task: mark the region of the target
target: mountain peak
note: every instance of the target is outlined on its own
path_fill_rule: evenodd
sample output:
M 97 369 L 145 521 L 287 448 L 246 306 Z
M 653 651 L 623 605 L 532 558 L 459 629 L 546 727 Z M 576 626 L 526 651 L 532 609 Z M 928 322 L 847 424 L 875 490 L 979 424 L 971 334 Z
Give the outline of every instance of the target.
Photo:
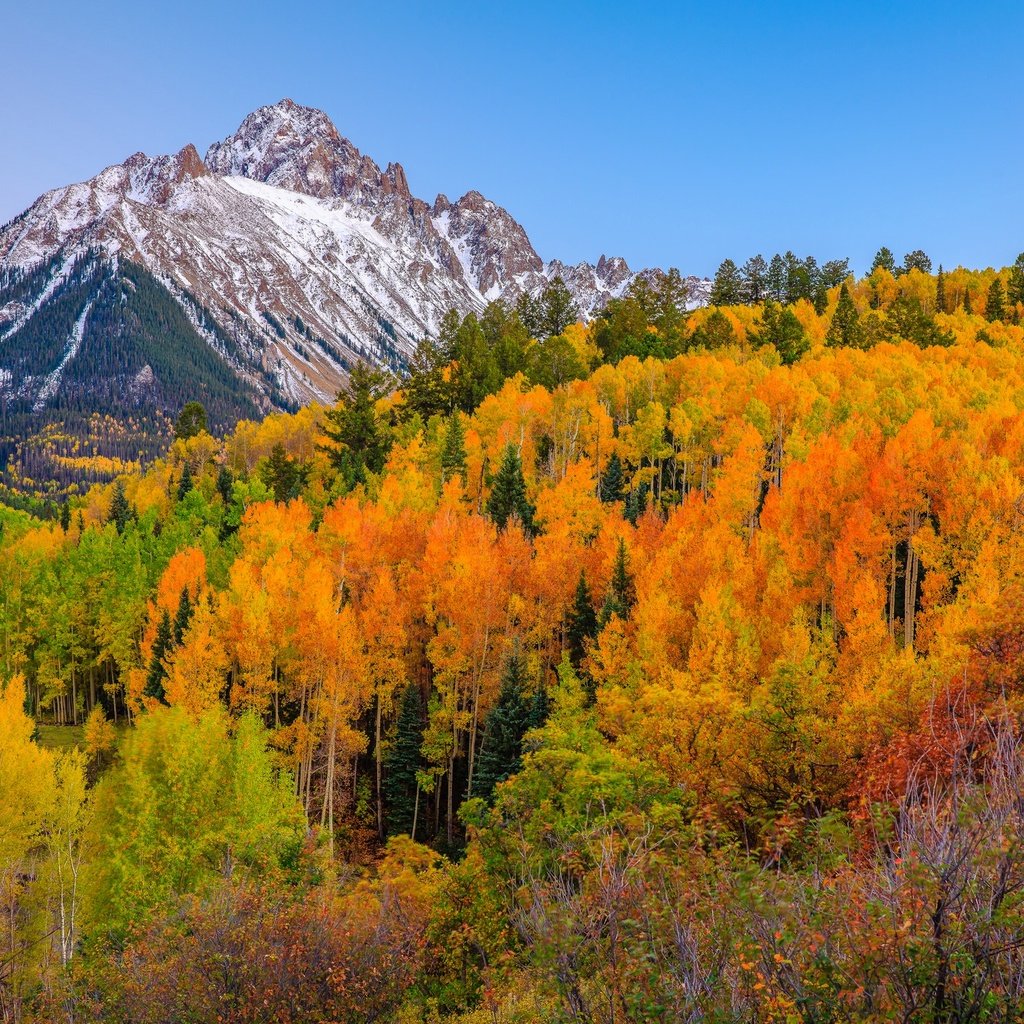
M 275 104 L 261 107 L 249 114 L 234 134 L 209 147 L 204 163 L 216 175 L 245 177 L 321 198 L 344 197 L 354 190 L 364 178 L 380 181 L 380 171 L 372 161 L 362 156 L 353 144 L 341 136 L 328 116 L 318 109 L 302 106 L 287 98 Z

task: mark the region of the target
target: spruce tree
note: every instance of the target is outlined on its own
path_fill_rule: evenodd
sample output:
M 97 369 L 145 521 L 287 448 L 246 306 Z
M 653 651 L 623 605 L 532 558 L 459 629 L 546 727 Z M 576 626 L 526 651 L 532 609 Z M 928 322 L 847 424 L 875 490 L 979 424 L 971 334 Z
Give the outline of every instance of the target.
M 509 443 L 505 450 L 501 466 L 495 479 L 487 505 L 488 514 L 501 531 L 505 528 L 510 518 L 517 517 L 524 531 L 530 536 L 534 531 L 533 515 L 536 509 L 527 501 L 526 486 L 520 457 L 515 447 Z
M 889 248 L 884 246 L 879 249 L 874 258 L 869 272 L 869 276 L 879 269 L 885 269 L 894 276 L 898 275 L 894 256 Z
M 186 459 L 183 464 L 182 472 L 177 489 L 177 501 L 182 501 L 194 487 L 193 477 L 189 461 Z
M 569 290 L 561 277 L 557 275 L 543 291 L 540 299 L 543 331 L 548 337 L 559 335 L 571 324 L 576 322 L 579 317 L 579 310 Z
M 234 477 L 230 470 L 225 466 L 221 466 L 216 481 L 216 488 L 226 508 L 231 505 L 233 500 L 233 490 Z
M 791 309 L 780 306 L 770 299 L 766 299 L 762 310 L 760 330 L 751 337 L 757 344 L 774 346 L 779 353 L 783 363 L 788 365 L 795 362 L 810 349 L 810 342 L 799 321 Z
M 66 534 L 69 530 L 70 526 L 71 512 L 69 500 L 65 499 L 61 504 L 59 521 L 63 532 Z
M 600 499 L 605 502 L 617 502 L 623 500 L 624 486 L 624 474 L 621 460 L 617 452 L 613 452 L 602 475 L 600 483 Z
M 521 766 L 523 736 L 530 726 L 531 706 L 524 698 L 524 668 L 520 654 L 516 650 L 510 656 L 506 664 L 498 700 L 487 716 L 481 751 L 476 763 L 472 784 L 472 795 L 490 801 L 496 786 L 518 772 Z
M 193 612 L 193 607 L 188 588 L 184 587 L 181 593 L 177 612 L 173 623 L 172 634 L 174 645 L 180 645 L 189 626 Z
M 581 570 L 577 586 L 573 605 L 568 614 L 566 626 L 567 649 L 574 668 L 578 670 L 587 652 L 587 645 L 597 634 L 598 629 L 597 616 L 591 600 L 590 590 L 586 578 L 585 571 Z
M 862 346 L 863 340 L 863 332 L 860 326 L 859 316 L 846 284 L 841 285 L 838 302 L 826 336 L 826 344 L 832 347 L 847 347 L 858 348 Z
M 940 264 L 938 270 L 936 285 L 936 312 L 943 313 L 947 312 L 945 285 L 945 277 L 942 265 Z
M 972 303 L 970 289 L 969 287 L 965 287 L 965 290 L 962 305 L 964 313 L 969 315 L 973 313 Z
M 628 558 L 624 540 L 620 538 L 611 580 L 598 623 L 602 629 L 614 613 L 623 619 L 628 619 L 632 607 L 635 602 L 635 594 L 633 580 L 628 568 Z
M 531 697 L 529 703 L 527 723 L 527 732 L 544 726 L 548 718 L 550 710 L 550 699 L 546 687 L 538 684 Z
M 727 258 L 720 265 L 715 275 L 710 293 L 709 302 L 712 306 L 732 305 L 741 303 L 743 295 L 743 281 L 739 271 L 732 259 Z
M 175 436 L 179 439 L 189 439 L 208 429 L 208 419 L 205 407 L 199 401 L 190 401 L 181 409 L 175 430 Z
M 1010 270 L 1008 286 L 1006 292 L 1007 301 L 1011 304 L 1024 304 L 1024 253 L 1019 254 Z
M 282 443 L 278 442 L 273 447 L 269 456 L 261 469 L 260 476 L 272 493 L 276 502 L 286 502 L 298 496 L 304 482 L 306 471 L 297 459 L 288 456 Z
M 376 416 L 376 402 L 387 393 L 390 387 L 390 376 L 360 361 L 351 369 L 347 386 L 339 395 L 337 404 L 324 413 L 323 432 L 331 443 L 319 447 L 327 454 L 335 470 L 351 476 L 353 482 L 364 481 L 366 472 L 378 473 L 383 469 L 392 440 L 388 429 Z
M 441 456 L 441 469 L 442 483 L 457 475 L 465 478 L 466 470 L 466 452 L 464 440 L 464 432 L 459 411 L 455 410 L 450 418 L 445 435 Z
M 986 319 L 990 321 L 999 321 L 1003 320 L 1005 316 L 1004 297 L 1004 290 L 1000 279 L 996 277 L 989 289 L 986 302 L 985 313 Z
M 164 663 L 165 658 L 172 648 L 174 642 L 172 622 L 169 614 L 165 608 L 159 621 L 156 636 L 154 641 L 144 694 L 166 704 L 164 685 L 166 674 Z
M 131 510 L 127 500 L 123 481 L 119 478 L 114 485 L 110 512 L 108 521 L 114 523 L 118 534 L 122 534 L 131 516 Z
M 403 696 L 392 742 L 383 758 L 384 778 L 382 786 L 386 810 L 385 815 L 388 835 L 411 834 L 416 809 L 417 773 L 419 768 L 423 726 L 421 697 L 418 684 L 410 683 Z
M 932 263 L 930 259 L 923 250 L 919 249 L 905 255 L 903 268 L 905 273 L 915 269 L 925 274 L 930 274 L 932 269 Z

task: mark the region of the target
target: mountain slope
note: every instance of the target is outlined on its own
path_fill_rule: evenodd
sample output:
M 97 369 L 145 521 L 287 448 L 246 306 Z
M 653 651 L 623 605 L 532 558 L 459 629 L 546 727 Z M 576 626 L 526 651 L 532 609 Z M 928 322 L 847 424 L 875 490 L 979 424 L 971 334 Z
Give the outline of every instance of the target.
M 140 153 L 84 182 L 48 192 L 0 232 L 0 384 L 9 398 L 42 410 L 72 396 L 112 394 L 92 324 L 101 287 L 82 278 L 109 280 L 131 264 L 148 274 L 147 287 L 161 287 L 229 372 L 233 385 L 253 408 L 279 407 L 333 396 L 353 358 L 399 367 L 422 336 L 435 333 L 446 310 L 479 311 L 488 301 L 538 293 L 555 276 L 563 277 L 587 316 L 624 291 L 635 276 L 620 258 L 570 267 L 540 259 L 522 227 L 504 209 L 474 191 L 453 202 L 439 195 L 432 205 L 411 195 L 404 170 L 396 163 L 382 169 L 342 136 L 324 113 L 286 100 L 251 113 L 234 134 L 210 147 L 204 160 L 190 144 L 175 155 L 151 158 Z M 142 333 L 156 339 L 161 325 L 148 320 Z

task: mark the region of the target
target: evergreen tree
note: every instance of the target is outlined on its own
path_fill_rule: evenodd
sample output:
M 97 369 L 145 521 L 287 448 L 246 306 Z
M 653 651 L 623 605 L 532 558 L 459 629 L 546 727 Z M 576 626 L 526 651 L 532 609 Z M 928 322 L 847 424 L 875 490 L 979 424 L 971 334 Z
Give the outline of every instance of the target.
M 849 259 L 845 258 L 841 260 L 828 260 L 821 269 L 820 280 L 821 285 L 827 290 L 840 286 L 849 276 Z
M 714 309 L 707 317 L 701 325 L 695 329 L 689 340 L 689 346 L 693 348 L 702 347 L 712 351 L 731 346 L 737 343 L 737 337 L 731 321 L 720 309 Z
M 193 612 L 193 606 L 187 586 L 182 590 L 179 600 L 179 604 L 172 628 L 173 643 L 180 646 L 190 624 Z
M 661 336 L 667 339 L 677 339 L 682 328 L 687 314 L 688 287 L 677 268 L 672 267 L 658 278 L 651 320 Z M 634 282 L 642 279 L 637 277 Z
M 915 269 L 926 274 L 930 274 L 932 270 L 932 263 L 930 259 L 923 250 L 919 249 L 905 255 L 903 268 L 905 273 Z
M 799 321 L 791 309 L 782 307 L 770 299 L 766 299 L 763 307 L 759 331 L 751 337 L 759 345 L 771 345 L 777 349 L 784 364 L 788 365 L 797 361 L 810 347 L 810 342 Z
M 754 304 L 762 302 L 766 293 L 768 269 L 768 265 L 762 255 L 758 254 L 748 259 L 741 269 L 743 298 L 747 303 Z
M 613 452 L 602 475 L 600 483 L 600 499 L 605 502 L 617 502 L 623 500 L 624 488 L 624 474 L 621 460 L 617 452 Z
M 969 315 L 973 313 L 972 303 L 970 289 L 969 287 L 965 287 L 965 290 L 962 305 L 964 313 Z
M 108 521 L 114 523 L 118 534 L 122 534 L 131 516 L 131 510 L 127 500 L 123 481 L 119 478 L 114 485 L 110 512 Z
M 173 647 L 173 631 L 172 622 L 169 614 L 165 608 L 159 621 L 156 636 L 154 641 L 144 694 L 161 702 L 166 703 L 163 683 L 166 677 L 166 669 L 163 661 Z
M 623 619 L 628 619 L 632 607 L 635 602 L 635 593 L 633 580 L 628 568 L 628 559 L 624 540 L 620 538 L 617 554 L 609 587 L 599 620 L 599 624 L 602 629 L 614 613 Z
M 625 519 L 635 527 L 639 518 L 646 512 L 649 489 L 649 484 L 642 483 L 626 497 L 623 514 Z
M 956 338 L 952 333 L 941 331 L 931 316 L 925 313 L 918 299 L 902 294 L 892 302 L 886 314 L 884 327 L 889 336 L 898 340 L 908 340 L 923 348 L 933 346 L 951 346 Z
M 727 257 L 720 265 L 715 275 L 710 293 L 709 302 L 712 306 L 732 305 L 741 303 L 743 294 L 743 281 L 735 262 Z
M 1024 304 L 1024 253 L 1019 254 L 1010 270 L 1008 286 L 1006 292 L 1007 301 L 1011 304 Z
M 833 315 L 826 337 L 826 344 L 832 347 L 843 347 L 860 348 L 863 344 L 863 334 L 860 324 L 860 318 L 845 282 L 841 287 L 836 309 Z
M 183 500 L 193 488 L 194 485 L 190 462 L 186 459 L 183 464 L 182 472 L 177 489 L 176 495 L 179 502 Z
M 331 443 L 320 447 L 327 455 L 336 470 L 351 477 L 353 482 L 364 481 L 366 472 L 378 473 L 383 469 L 392 441 L 389 429 L 377 417 L 375 403 L 389 391 L 391 381 L 388 375 L 360 361 L 351 369 L 347 386 L 339 395 L 337 404 L 325 412 L 324 434 Z
M 523 693 L 524 667 L 518 651 L 514 651 L 507 661 L 497 702 L 487 716 L 481 751 L 476 763 L 471 795 L 490 801 L 496 786 L 518 772 L 521 766 L 523 737 L 531 723 L 531 708 Z
M 583 660 L 587 653 L 587 643 L 596 637 L 598 630 L 597 616 L 591 600 L 590 590 L 586 580 L 585 571 L 581 571 L 577 586 L 573 605 L 568 614 L 566 626 L 567 649 L 574 668 L 578 671 Z
M 544 312 L 540 299 L 525 292 L 517 300 L 515 308 L 516 315 L 531 338 L 538 338 L 543 335 L 545 327 Z
M 786 287 L 786 269 L 785 262 L 780 254 L 776 253 L 771 259 L 766 278 L 766 295 L 777 302 L 781 302 L 785 299 Z
M 546 686 L 538 685 L 535 689 L 530 699 L 529 704 L 527 722 L 527 731 L 542 728 L 547 721 L 550 711 L 550 700 Z
M 986 302 L 985 313 L 986 319 L 990 321 L 999 321 L 1003 320 L 1005 316 L 1004 297 L 1004 290 L 1000 279 L 996 277 L 989 289 Z
M 190 401 L 185 404 L 180 413 L 176 424 L 175 435 L 178 439 L 189 439 L 208 429 L 208 419 L 205 407 L 199 401 Z
M 216 481 L 216 489 L 224 503 L 225 507 L 230 506 L 233 500 L 233 486 L 234 480 L 233 475 L 227 466 L 221 466 Z
M 69 500 L 65 499 L 61 504 L 60 513 L 60 523 L 62 530 L 65 534 L 69 531 L 70 526 L 71 512 Z
M 402 699 L 393 739 L 383 759 L 384 777 L 382 786 L 386 810 L 387 831 L 389 835 L 402 834 L 411 834 L 416 810 L 417 774 L 420 765 L 423 723 L 421 697 L 418 685 L 412 682 L 406 689 Z
M 945 285 L 945 277 L 942 265 L 940 264 L 938 270 L 936 285 L 936 299 L 935 303 L 937 312 L 943 313 L 947 312 Z
M 404 414 L 406 418 L 419 414 L 425 423 L 433 415 L 449 413 L 455 400 L 452 385 L 445 373 L 449 362 L 441 348 L 433 339 L 425 338 L 419 342 L 410 360 L 408 376 L 404 385 Z
M 869 276 L 879 269 L 885 269 L 894 276 L 898 275 L 893 253 L 885 245 L 879 249 L 874 258 L 869 272 Z
M 305 479 L 305 470 L 298 460 L 288 456 L 282 443 L 278 442 L 273 447 L 269 456 L 260 471 L 260 477 L 272 493 L 276 502 L 286 502 L 299 496 Z
M 549 337 L 562 334 L 566 327 L 579 319 L 579 309 L 561 276 L 556 276 L 541 294 L 541 307 L 543 331 Z
M 441 456 L 441 467 L 442 483 L 457 475 L 465 478 L 466 470 L 466 453 L 464 441 L 464 432 L 459 411 L 455 410 L 450 418 L 445 435 Z
M 505 450 L 501 466 L 495 478 L 487 506 L 488 513 L 500 530 L 505 528 L 510 518 L 517 517 L 526 533 L 530 536 L 534 530 L 533 518 L 535 509 L 527 500 L 526 485 L 520 457 L 515 447 L 509 443 Z

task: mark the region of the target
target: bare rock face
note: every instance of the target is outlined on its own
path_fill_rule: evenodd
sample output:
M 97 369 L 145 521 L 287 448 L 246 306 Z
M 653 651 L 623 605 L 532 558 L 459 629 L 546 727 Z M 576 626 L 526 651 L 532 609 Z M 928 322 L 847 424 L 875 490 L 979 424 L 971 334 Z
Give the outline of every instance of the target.
M 413 195 L 404 168 L 393 162 L 384 170 L 341 135 L 325 113 L 285 100 L 249 114 L 234 134 L 211 146 L 202 160 L 192 144 L 171 156 L 149 157 L 139 152 L 86 182 L 52 190 L 0 231 L 0 282 L 53 259 L 53 277 L 34 294 L 20 294 L 0 312 L 0 339 L 23 327 L 57 289 L 78 256 L 89 251 L 137 261 L 178 296 L 193 317 L 196 302 L 222 335 L 233 336 L 240 383 L 270 373 L 280 394 L 292 402 L 333 397 L 351 360 L 361 357 L 398 368 L 422 336 L 435 333 L 447 310 L 478 311 L 495 298 L 513 302 L 523 293 L 536 294 L 557 276 L 562 277 L 586 317 L 626 290 L 635 276 L 623 259 L 602 256 L 596 264 L 543 263 L 521 225 L 503 208 L 474 190 L 452 203 L 442 194 L 431 205 Z

